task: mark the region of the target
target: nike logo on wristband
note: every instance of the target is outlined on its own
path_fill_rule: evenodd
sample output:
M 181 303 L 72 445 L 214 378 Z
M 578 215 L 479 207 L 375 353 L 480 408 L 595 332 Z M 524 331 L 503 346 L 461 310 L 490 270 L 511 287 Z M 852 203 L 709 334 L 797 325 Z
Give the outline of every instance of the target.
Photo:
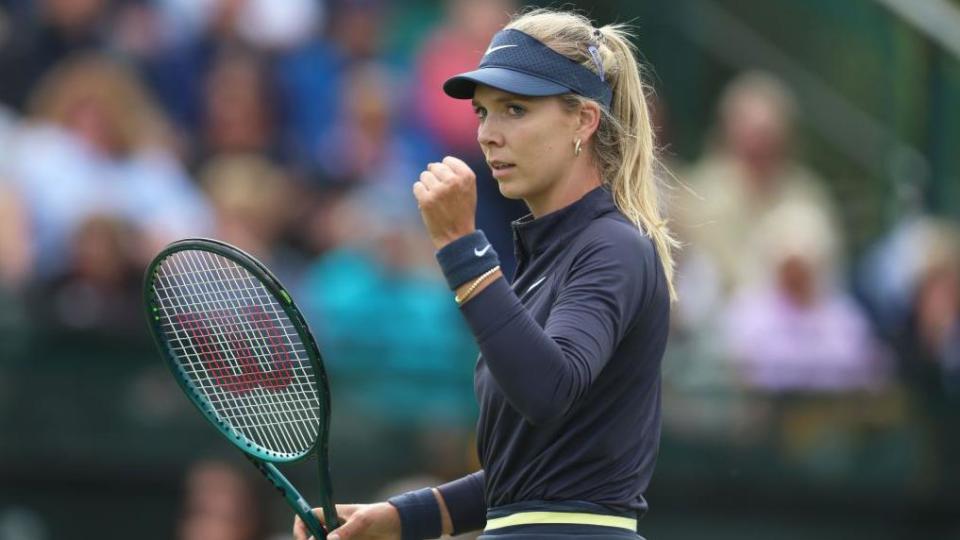
M 489 250 L 492 246 L 489 244 L 482 249 L 475 248 L 474 251 L 475 256 L 480 257 L 484 256 Z

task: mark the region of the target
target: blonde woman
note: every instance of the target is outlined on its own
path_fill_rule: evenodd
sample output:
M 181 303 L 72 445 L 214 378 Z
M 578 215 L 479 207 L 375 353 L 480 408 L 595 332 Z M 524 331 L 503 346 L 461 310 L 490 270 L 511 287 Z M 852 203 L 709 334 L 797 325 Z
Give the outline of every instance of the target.
M 420 539 L 483 529 L 482 539 L 601 538 L 639 538 L 637 519 L 648 509 L 643 494 L 652 476 L 660 432 L 660 364 L 666 342 L 672 289 L 672 239 L 658 212 L 653 139 L 643 85 L 627 32 L 620 26 L 594 27 L 588 19 L 572 13 L 539 10 L 517 17 L 494 37 L 476 70 L 448 79 L 443 88 L 453 98 L 471 99 L 479 121 L 478 140 L 503 196 L 524 200 L 532 213 L 514 224 L 519 267 L 511 282 L 500 273 L 496 254 L 474 223 L 476 192 L 474 172 L 454 156 L 427 166 L 413 190 L 439 263 L 481 350 L 474 377 L 479 404 L 478 448 L 483 470 L 442 486 L 402 494 L 384 503 L 338 507 L 345 522 L 330 538 Z M 301 523 L 295 523 L 296 538 L 307 538 Z
M 10 178 L 27 203 L 34 235 L 37 273 L 45 279 L 63 272 L 71 239 L 85 221 L 94 216 L 108 216 L 133 225 L 142 241 L 137 242 L 135 255 L 145 263 L 156 251 L 175 238 L 205 235 L 210 230 L 211 216 L 206 201 L 190 179 L 173 150 L 171 128 L 133 71 L 102 53 L 81 53 L 62 62 L 45 75 L 32 95 L 30 111 L 25 127 L 18 132 L 11 145 Z

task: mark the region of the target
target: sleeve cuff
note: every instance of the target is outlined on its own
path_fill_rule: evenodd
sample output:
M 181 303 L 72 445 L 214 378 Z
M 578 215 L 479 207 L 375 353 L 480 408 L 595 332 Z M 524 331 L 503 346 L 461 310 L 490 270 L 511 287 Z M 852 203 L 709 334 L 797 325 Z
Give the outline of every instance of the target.
M 409 492 L 391 498 L 387 501 L 396 508 L 400 517 L 401 525 L 401 540 L 419 540 L 437 538 L 441 536 L 442 530 L 441 518 L 439 505 L 430 487 L 418 490 Z
M 453 524 L 453 534 L 459 534 L 470 531 L 482 529 L 486 522 L 486 514 L 484 473 L 481 471 L 437 487 L 443 497 Z

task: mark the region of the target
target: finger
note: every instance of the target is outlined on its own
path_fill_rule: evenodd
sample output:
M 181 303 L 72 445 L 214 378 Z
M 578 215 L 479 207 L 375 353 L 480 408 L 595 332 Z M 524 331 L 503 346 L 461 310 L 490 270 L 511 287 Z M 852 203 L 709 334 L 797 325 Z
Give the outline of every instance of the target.
M 423 183 L 418 181 L 413 186 L 413 193 L 418 203 L 423 203 L 429 191 Z
M 328 536 L 329 540 L 348 540 L 353 537 L 362 534 L 371 524 L 370 516 L 367 513 L 359 512 L 347 519 L 343 525 L 334 531 Z
M 428 171 L 423 171 L 420 175 L 419 181 L 427 188 L 427 191 L 431 191 L 440 187 L 441 183 L 433 173 Z
M 463 175 L 473 175 L 472 169 L 462 160 L 453 156 L 446 156 L 442 161 L 442 163 L 458 174 Z
M 293 536 L 295 540 L 308 540 L 308 531 L 303 521 L 299 516 L 295 516 L 294 526 L 293 531 Z
M 293 535 L 294 533 L 294 540 L 314 540 L 302 519 L 298 516 L 295 516 Z M 362 507 L 362 505 L 350 504 L 348 505 L 336 505 L 336 511 L 340 522 L 344 522 L 350 519 L 350 517 Z M 324 513 L 322 508 L 313 508 L 313 512 L 324 526 L 326 526 L 326 522 L 324 518 Z
M 345 505 L 336 505 L 337 513 L 338 517 L 341 522 L 349 520 L 359 509 L 366 505 L 350 504 Z
M 457 175 L 450 167 L 442 163 L 430 163 L 427 168 L 439 180 L 443 182 L 452 181 L 456 179 Z
M 313 537 L 304 522 L 299 516 L 295 516 L 294 527 L 294 540 L 313 540 Z M 317 518 L 321 524 L 325 526 L 325 521 L 322 508 L 315 508 L 311 511 Z

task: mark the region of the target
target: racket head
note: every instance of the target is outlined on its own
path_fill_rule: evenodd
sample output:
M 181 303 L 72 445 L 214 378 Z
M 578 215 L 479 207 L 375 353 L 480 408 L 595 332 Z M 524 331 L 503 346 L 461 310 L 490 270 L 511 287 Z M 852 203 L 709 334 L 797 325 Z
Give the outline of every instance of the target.
M 242 451 L 261 460 L 278 463 L 297 461 L 316 449 L 322 462 L 326 460 L 330 412 L 329 386 L 322 357 L 306 321 L 281 283 L 265 266 L 244 251 L 220 241 L 198 238 L 175 241 L 159 253 L 147 268 L 144 284 L 144 303 L 151 332 L 179 386 L 209 422 Z

